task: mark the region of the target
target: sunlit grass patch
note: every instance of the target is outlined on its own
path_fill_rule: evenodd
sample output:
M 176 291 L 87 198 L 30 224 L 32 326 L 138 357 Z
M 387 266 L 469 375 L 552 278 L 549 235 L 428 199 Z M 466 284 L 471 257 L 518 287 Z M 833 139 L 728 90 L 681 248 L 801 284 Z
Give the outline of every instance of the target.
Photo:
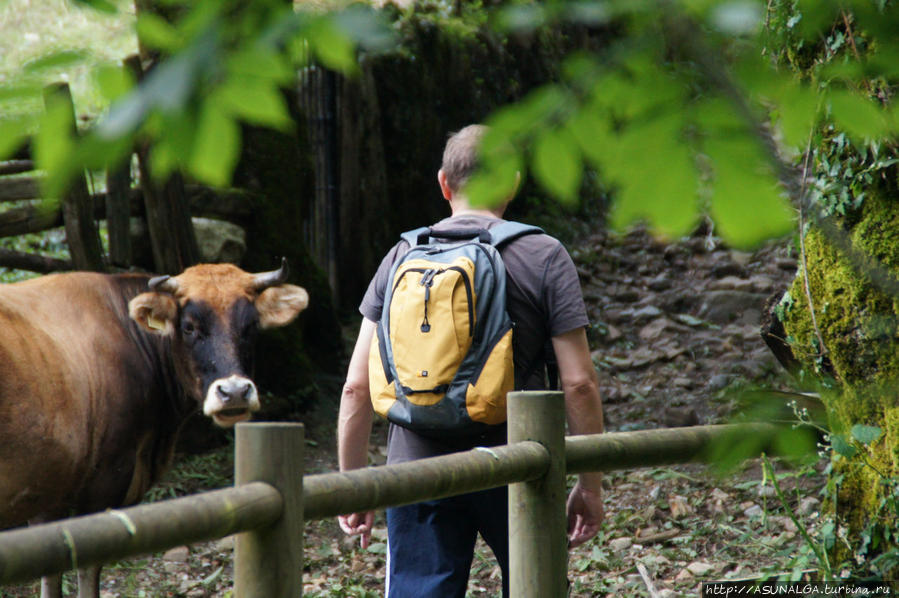
M 92 71 L 97 65 L 116 62 L 137 51 L 137 40 L 134 31 L 134 4 L 125 0 L 112 0 L 119 7 L 116 14 L 105 14 L 66 0 L 0 0 L 0 115 L 8 116 L 12 113 L 32 112 L 41 108 L 40 95 L 19 93 L 12 90 L 27 86 L 37 88 L 53 82 L 65 81 L 70 84 L 79 116 L 89 118 L 101 112 L 105 104 L 92 78 Z

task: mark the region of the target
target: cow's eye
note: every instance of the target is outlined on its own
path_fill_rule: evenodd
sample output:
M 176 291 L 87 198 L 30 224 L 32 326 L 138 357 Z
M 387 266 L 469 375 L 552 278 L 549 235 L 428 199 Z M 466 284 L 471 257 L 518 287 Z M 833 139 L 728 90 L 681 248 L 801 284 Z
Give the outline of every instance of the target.
M 193 322 L 187 320 L 182 323 L 182 333 L 187 336 L 194 336 L 197 331 L 195 326 Z

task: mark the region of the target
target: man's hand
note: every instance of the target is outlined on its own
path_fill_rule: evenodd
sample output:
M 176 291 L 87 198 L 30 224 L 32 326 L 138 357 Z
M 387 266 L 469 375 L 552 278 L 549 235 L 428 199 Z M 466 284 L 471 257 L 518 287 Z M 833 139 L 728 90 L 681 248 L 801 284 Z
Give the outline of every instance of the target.
M 341 529 L 348 535 L 361 535 L 361 539 L 360 544 L 362 549 L 368 548 L 374 519 L 374 512 L 370 511 L 366 512 L 338 516 L 338 521 Z
M 604 511 L 601 491 L 586 490 L 579 481 L 570 493 L 567 504 L 568 522 L 568 531 L 569 547 L 573 548 L 586 542 L 597 534 L 604 515 Z

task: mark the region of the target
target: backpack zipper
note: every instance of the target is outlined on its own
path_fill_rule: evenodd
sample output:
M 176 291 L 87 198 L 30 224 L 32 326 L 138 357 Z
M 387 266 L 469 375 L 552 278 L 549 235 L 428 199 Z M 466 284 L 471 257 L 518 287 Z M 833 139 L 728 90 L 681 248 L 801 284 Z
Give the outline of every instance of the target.
M 474 312 L 472 284 L 466 271 L 462 268 L 458 266 L 452 266 L 445 269 L 423 268 L 410 268 L 404 271 L 402 275 L 394 284 L 391 294 L 394 292 L 402 279 L 408 273 L 415 272 L 424 274 L 418 284 L 425 286 L 424 312 L 424 318 L 421 327 L 422 332 L 428 332 L 430 328 L 427 316 L 428 303 L 430 296 L 430 288 L 433 283 L 433 278 L 438 274 L 451 270 L 459 272 L 465 287 L 468 310 L 469 336 L 473 336 L 473 328 Z

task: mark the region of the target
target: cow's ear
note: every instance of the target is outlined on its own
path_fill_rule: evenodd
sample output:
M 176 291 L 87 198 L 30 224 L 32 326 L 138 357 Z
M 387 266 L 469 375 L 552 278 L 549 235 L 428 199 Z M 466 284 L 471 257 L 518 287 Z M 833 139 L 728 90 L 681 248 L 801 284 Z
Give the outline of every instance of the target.
M 260 327 L 269 328 L 283 326 L 289 323 L 303 310 L 307 307 L 309 299 L 308 293 L 302 287 L 286 284 L 268 288 L 260 294 L 255 303 L 259 315 Z
M 146 330 L 152 333 L 171 337 L 174 333 L 177 314 L 177 304 L 170 294 L 149 292 L 138 295 L 129 302 L 129 311 L 130 317 Z

